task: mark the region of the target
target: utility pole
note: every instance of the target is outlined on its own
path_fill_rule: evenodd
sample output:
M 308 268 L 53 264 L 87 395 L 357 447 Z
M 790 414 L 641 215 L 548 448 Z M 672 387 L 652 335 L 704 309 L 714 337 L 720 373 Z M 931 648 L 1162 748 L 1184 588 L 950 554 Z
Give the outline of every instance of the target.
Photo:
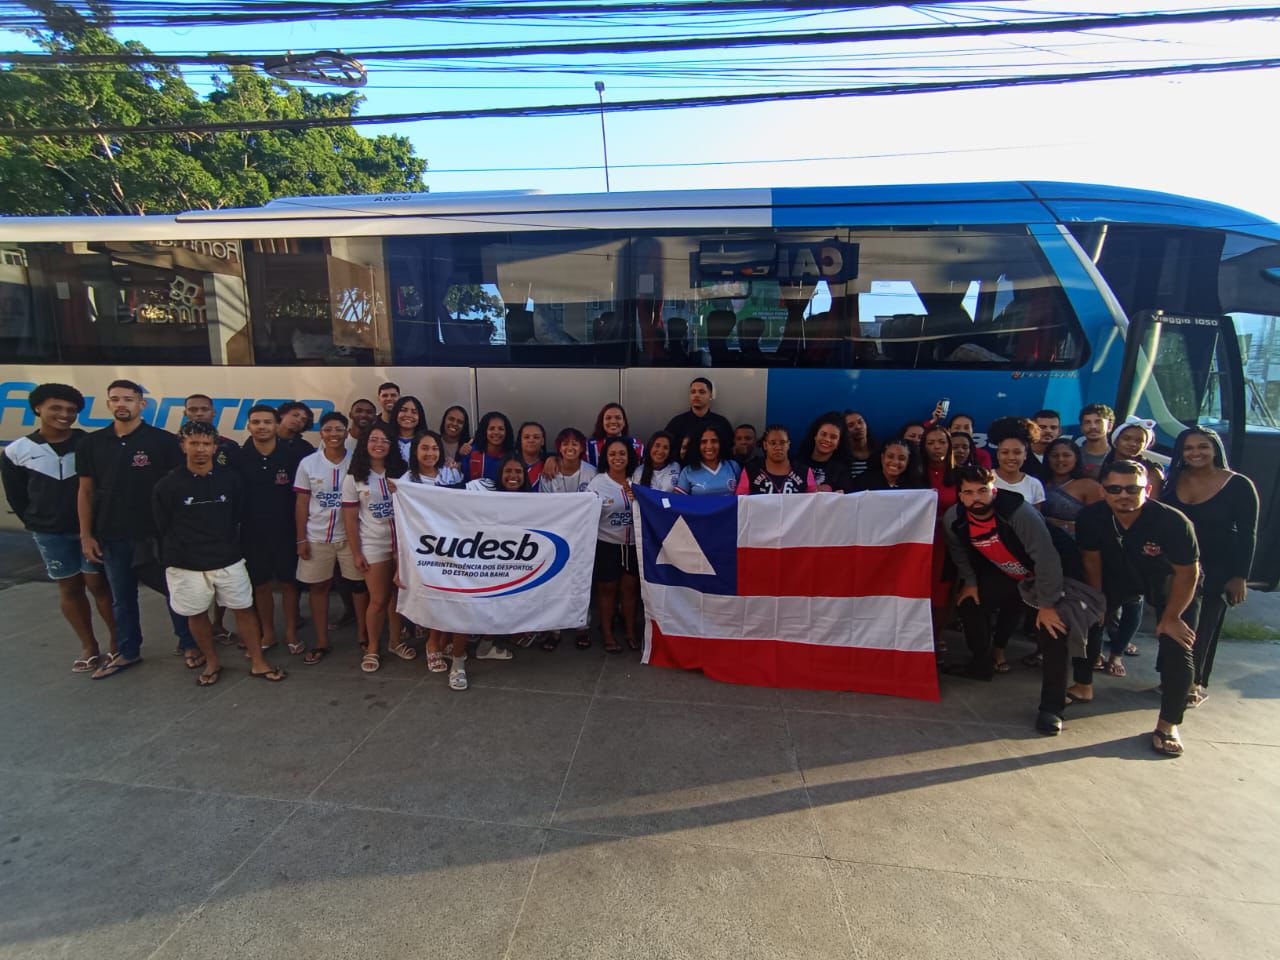
M 603 96 L 605 88 L 605 84 L 601 81 L 595 81 L 594 85 L 595 89 L 598 94 L 600 103 L 600 118 L 606 192 L 610 192 L 609 165 L 608 161 L 607 142 L 605 122 L 605 114 Z

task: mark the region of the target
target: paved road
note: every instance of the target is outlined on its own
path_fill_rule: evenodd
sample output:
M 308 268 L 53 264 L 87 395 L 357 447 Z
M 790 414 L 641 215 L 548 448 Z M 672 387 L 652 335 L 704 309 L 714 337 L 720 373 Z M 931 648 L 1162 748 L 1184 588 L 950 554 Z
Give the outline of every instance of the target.
M 1030 730 L 1037 678 L 1023 667 L 989 685 L 947 680 L 940 705 L 877 697 L 733 687 L 590 650 L 522 651 L 512 663 L 472 663 L 473 689 L 457 695 L 421 664 L 391 663 L 373 678 L 359 674 L 351 632 L 339 632 L 340 654 L 313 668 L 295 661 L 283 687 L 253 681 L 236 661 L 215 688 L 199 691 L 171 648 L 160 598 L 146 597 L 147 662 L 101 684 L 68 673 L 74 649 L 49 584 L 32 581 L 4 589 L 0 694 L 0 958 L 610 958 L 1143 958 L 1248 958 L 1280 955 L 1280 833 L 1274 812 L 1280 779 L 1280 645 L 1224 643 L 1210 700 L 1186 722 L 1187 756 L 1169 762 L 1147 748 L 1157 702 L 1149 639 L 1126 680 L 1099 679 L 1099 702 L 1072 714 L 1063 737 L 1042 740 Z

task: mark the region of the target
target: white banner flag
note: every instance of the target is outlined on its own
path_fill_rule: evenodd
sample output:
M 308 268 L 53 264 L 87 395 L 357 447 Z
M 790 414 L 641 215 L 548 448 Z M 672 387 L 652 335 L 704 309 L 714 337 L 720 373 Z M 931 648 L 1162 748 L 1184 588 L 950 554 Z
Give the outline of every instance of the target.
M 415 624 L 445 631 L 497 635 L 528 631 L 581 628 L 587 624 L 600 503 L 594 494 L 491 493 L 436 488 L 400 482 L 394 496 L 400 579 L 407 588 L 400 591 L 396 609 Z

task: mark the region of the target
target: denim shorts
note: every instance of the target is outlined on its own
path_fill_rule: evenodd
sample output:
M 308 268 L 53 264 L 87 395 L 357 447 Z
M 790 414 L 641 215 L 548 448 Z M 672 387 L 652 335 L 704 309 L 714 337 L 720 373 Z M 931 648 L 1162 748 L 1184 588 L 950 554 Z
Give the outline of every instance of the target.
M 56 581 L 70 578 L 82 573 L 87 574 L 103 574 L 103 565 L 91 561 L 84 557 L 81 550 L 81 542 L 78 534 L 62 533 L 33 532 L 32 536 L 40 553 L 50 579 Z

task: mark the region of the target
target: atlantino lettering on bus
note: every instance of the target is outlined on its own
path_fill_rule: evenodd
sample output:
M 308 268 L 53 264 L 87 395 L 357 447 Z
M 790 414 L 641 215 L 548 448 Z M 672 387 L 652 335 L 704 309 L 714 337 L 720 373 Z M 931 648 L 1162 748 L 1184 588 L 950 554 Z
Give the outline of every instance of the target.
M 28 403 L 28 395 L 38 385 L 32 381 L 13 380 L 0 382 L 0 427 L 35 428 L 36 418 Z M 269 397 L 225 397 L 213 396 L 214 426 L 225 433 L 247 430 L 248 411 L 255 405 L 266 404 L 275 407 L 294 399 Z M 182 422 L 186 396 L 164 396 L 157 398 L 145 390 L 148 402 L 143 412 L 143 419 L 155 426 L 174 431 Z M 110 425 L 112 418 L 105 404 L 105 396 L 85 394 L 86 406 L 77 423 L 83 429 L 96 429 Z M 317 421 L 325 413 L 335 409 L 335 404 L 330 400 L 304 399 L 300 400 L 312 409 Z

